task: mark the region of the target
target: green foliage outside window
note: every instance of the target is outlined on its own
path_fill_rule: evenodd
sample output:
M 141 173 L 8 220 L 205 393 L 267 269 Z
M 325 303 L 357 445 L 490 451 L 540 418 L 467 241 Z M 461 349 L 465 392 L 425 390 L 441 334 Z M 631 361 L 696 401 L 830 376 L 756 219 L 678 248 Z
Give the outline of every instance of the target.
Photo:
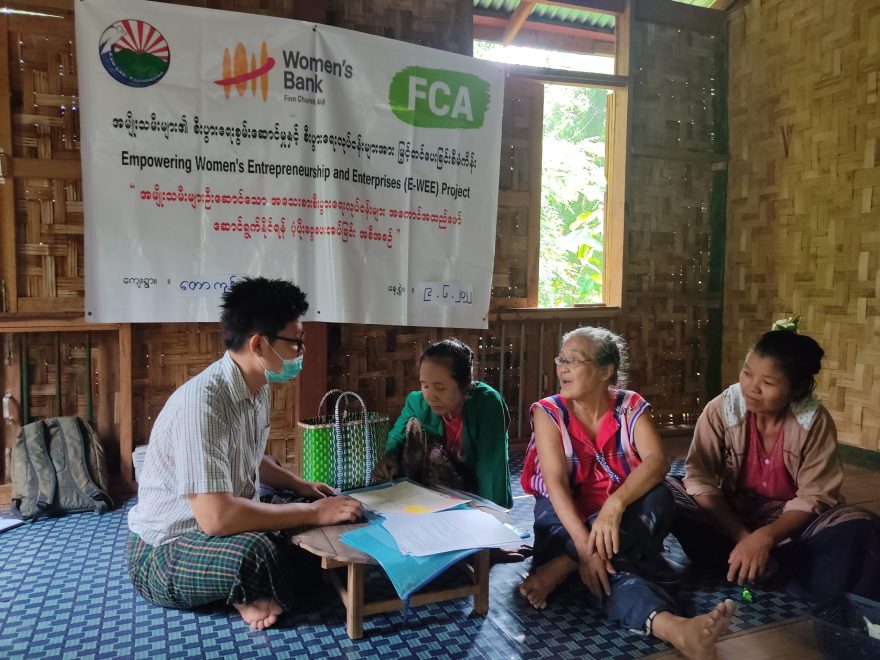
M 603 302 L 604 223 L 606 106 L 607 90 L 548 83 L 544 88 L 544 117 L 542 151 L 542 192 L 538 292 L 538 305 L 542 307 L 562 307 Z M 474 40 L 474 57 L 507 63 L 610 74 L 614 72 L 613 59 L 531 48 L 505 47 L 493 42 Z
M 607 90 L 602 89 L 556 85 L 545 85 L 545 93 L 542 168 L 542 195 L 538 295 L 538 304 L 542 307 L 560 307 L 603 302 L 603 273 L 604 203 L 607 184 L 605 176 L 605 123 Z

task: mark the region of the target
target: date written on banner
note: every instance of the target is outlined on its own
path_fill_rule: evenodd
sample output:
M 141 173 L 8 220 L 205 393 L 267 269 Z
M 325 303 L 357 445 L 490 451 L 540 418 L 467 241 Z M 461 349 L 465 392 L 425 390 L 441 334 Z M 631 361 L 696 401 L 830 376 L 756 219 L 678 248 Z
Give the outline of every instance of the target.
M 417 299 L 420 303 L 432 305 L 473 305 L 473 284 L 458 282 L 425 282 L 419 284 L 416 289 Z

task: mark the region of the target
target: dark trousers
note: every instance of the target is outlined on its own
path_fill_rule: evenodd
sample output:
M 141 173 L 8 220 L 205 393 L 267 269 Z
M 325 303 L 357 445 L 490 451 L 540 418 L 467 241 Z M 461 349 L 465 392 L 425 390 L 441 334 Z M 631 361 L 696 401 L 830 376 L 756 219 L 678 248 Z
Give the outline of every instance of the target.
M 648 632 L 647 622 L 651 614 L 662 611 L 676 612 L 677 608 L 671 597 L 661 588 L 642 575 L 649 575 L 651 563 L 657 560 L 662 550 L 662 541 L 669 531 L 674 511 L 674 503 L 670 492 L 661 483 L 628 507 L 622 517 L 620 529 L 620 552 L 611 560 L 618 573 L 610 575 L 611 596 L 596 597 L 587 590 L 589 600 L 606 612 L 607 616 L 622 626 L 638 632 Z M 536 499 L 535 508 L 533 570 L 564 553 L 578 563 L 579 557 L 573 541 L 558 517 L 549 499 L 539 495 Z M 598 512 L 589 519 L 590 524 L 595 520 Z
M 851 520 L 823 528 L 806 538 L 795 539 L 776 548 L 772 554 L 780 569 L 780 580 L 788 579 L 790 588 L 799 594 L 820 601 L 833 598 L 846 591 L 875 600 L 880 600 L 880 518 L 867 516 L 863 518 Z M 680 479 L 668 476 L 667 484 L 675 498 L 676 512 L 672 532 L 693 564 L 702 568 L 726 573 L 728 556 L 734 547 L 733 541 L 721 533 L 699 506 L 685 491 Z

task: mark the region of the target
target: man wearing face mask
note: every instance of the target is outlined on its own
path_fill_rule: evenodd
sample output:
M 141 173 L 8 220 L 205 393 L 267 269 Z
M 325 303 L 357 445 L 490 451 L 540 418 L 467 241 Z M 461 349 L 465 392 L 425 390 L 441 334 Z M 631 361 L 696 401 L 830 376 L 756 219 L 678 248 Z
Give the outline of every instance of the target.
M 329 497 L 333 491 L 325 484 L 304 481 L 270 460 L 264 453 L 269 432 L 269 383 L 295 380 L 302 367 L 304 344 L 301 316 L 308 310 L 305 293 L 289 281 L 249 278 L 236 282 L 223 296 L 221 321 L 226 349 L 224 356 L 179 388 L 169 399 L 154 423 L 139 485 L 138 502 L 129 513 L 128 564 L 133 585 L 150 602 L 168 608 L 189 609 L 220 600 L 232 606 L 253 629 L 266 629 L 297 601 L 298 551 L 271 531 L 307 525 L 330 525 L 358 520 L 363 513 L 360 503 L 348 497 Z M 258 497 L 260 484 L 291 491 L 305 498 L 301 503 L 262 504 Z

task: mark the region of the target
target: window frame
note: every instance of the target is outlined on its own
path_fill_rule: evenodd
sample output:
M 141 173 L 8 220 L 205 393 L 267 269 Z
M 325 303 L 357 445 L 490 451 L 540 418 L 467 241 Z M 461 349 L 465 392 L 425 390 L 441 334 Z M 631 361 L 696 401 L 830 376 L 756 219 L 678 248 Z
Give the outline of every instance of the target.
M 619 311 L 623 305 L 623 267 L 627 158 L 628 151 L 631 80 L 629 69 L 630 31 L 630 10 L 627 4 L 626 12 L 616 15 L 614 58 L 615 71 L 614 75 L 518 65 L 501 64 L 509 78 L 541 83 L 552 83 L 613 89 L 606 119 L 606 177 L 608 182 L 606 192 L 603 235 L 603 299 L 601 303 L 578 305 L 571 307 L 539 307 L 537 303 L 537 285 L 539 273 L 540 233 L 540 216 L 528 220 L 536 224 L 538 240 L 528 241 L 526 260 L 528 267 L 527 281 L 531 283 L 527 291 L 527 307 L 493 306 L 490 312 L 490 320 L 504 320 L 555 317 L 562 318 L 584 317 L 586 312 L 605 315 Z

